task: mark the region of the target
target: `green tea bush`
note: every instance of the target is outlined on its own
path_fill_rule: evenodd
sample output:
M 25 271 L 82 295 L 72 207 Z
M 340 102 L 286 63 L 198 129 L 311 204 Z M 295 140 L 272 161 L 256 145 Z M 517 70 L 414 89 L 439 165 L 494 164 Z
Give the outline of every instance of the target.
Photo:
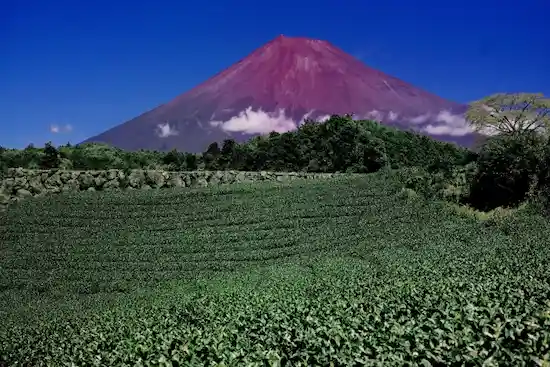
M 508 231 L 447 209 L 442 203 L 427 201 L 410 189 L 405 189 L 392 171 L 377 174 L 315 182 L 245 184 L 204 189 L 90 192 L 29 199 L 0 215 L 0 313 L 4 321 L 0 327 L 0 359 L 8 365 L 157 365 L 280 366 L 332 365 L 391 366 L 426 365 L 474 365 L 541 366 L 550 361 L 550 248 L 547 244 L 550 230 L 546 220 L 527 211 L 509 216 Z

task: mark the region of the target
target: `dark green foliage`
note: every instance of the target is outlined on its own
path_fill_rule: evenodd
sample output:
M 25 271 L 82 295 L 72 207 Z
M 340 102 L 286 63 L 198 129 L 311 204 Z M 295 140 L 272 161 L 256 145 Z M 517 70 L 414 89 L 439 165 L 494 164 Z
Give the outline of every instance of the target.
M 170 151 L 162 158 L 162 162 L 166 165 L 170 167 L 173 167 L 175 171 L 176 170 L 181 167 L 181 166 L 184 162 L 185 157 L 174 149 Z
M 106 145 L 102 144 L 83 144 L 73 149 L 70 153 L 69 159 L 72 161 L 74 170 L 102 170 L 107 167 L 109 168 L 124 169 L 124 162 L 121 156 L 121 152 Z
M 407 202 L 397 195 L 400 185 L 387 172 L 323 181 L 242 185 L 202 189 L 161 190 L 66 194 L 29 200 L 0 215 L 0 316 L 0 359 L 9 365 L 142 366 L 174 365 L 277 366 L 456 366 L 543 366 L 550 358 L 550 255 L 548 222 L 537 216 L 517 217 L 509 224 L 517 230 L 505 232 L 447 212 L 438 203 L 422 201 Z
M 60 154 L 58 150 L 53 146 L 51 142 L 49 142 L 45 145 L 42 157 L 41 156 L 40 167 L 42 169 L 50 169 L 59 168 L 61 160 Z
M 232 139 L 224 140 L 218 161 L 219 167 L 222 170 L 233 169 L 237 169 L 242 166 L 242 162 L 239 162 L 243 159 L 239 155 L 239 148 L 237 143 Z
M 192 171 L 197 169 L 198 165 L 197 164 L 197 156 L 193 154 L 186 154 L 185 159 L 185 166 L 186 170 Z
M 221 153 L 217 142 L 212 142 L 202 156 L 203 158 L 204 168 L 207 170 L 217 170 L 218 168 L 218 161 L 220 157 Z
M 443 155 L 431 160 L 431 164 L 400 168 L 395 175 L 404 187 L 413 190 L 426 198 L 449 201 L 458 204 L 463 204 L 482 211 L 490 211 L 497 208 L 513 208 L 527 202 L 534 205 L 550 216 L 550 144 L 544 135 L 528 131 L 520 133 L 512 134 L 503 134 L 486 138 L 480 147 L 478 153 L 468 152 L 458 159 L 449 159 L 450 155 Z
M 491 138 L 481 148 L 477 162 L 477 171 L 471 182 L 469 203 L 476 208 L 483 210 L 489 210 L 499 207 L 515 207 L 525 200 L 532 186 L 536 184 L 544 157 L 544 143 L 540 135 L 533 133 L 525 133 L 516 135 L 502 135 Z
M 4 154 L 7 150 L 6 148 L 0 146 L 0 178 L 1 180 L 4 176 L 6 172 L 9 167 L 8 162 L 3 158 Z
M 550 140 L 546 142 L 543 148 L 543 157 L 539 163 L 538 170 L 537 180 L 537 184 L 535 189 L 533 201 L 535 201 L 540 210 L 548 217 L 550 218 Z

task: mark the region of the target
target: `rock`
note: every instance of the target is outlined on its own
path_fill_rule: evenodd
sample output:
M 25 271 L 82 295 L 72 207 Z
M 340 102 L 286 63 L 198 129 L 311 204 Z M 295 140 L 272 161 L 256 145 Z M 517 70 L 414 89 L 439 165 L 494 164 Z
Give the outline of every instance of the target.
M 192 176 L 188 174 L 184 176 L 183 180 L 185 184 L 186 187 L 192 187 L 193 179 L 192 181 Z
M 244 172 L 238 172 L 235 178 L 236 183 L 245 182 L 247 178 Z
M 232 183 L 235 181 L 236 171 L 223 171 L 225 172 L 221 172 L 220 182 L 223 184 L 227 184 Z
M 15 168 L 12 174 L 14 178 L 15 177 L 25 177 L 26 175 L 26 171 L 22 168 Z
M 82 189 L 87 189 L 94 186 L 94 179 L 92 175 L 90 173 L 86 172 L 82 172 L 78 177 L 79 185 Z
M 62 186 L 62 182 L 60 176 L 58 172 L 55 172 L 49 176 L 45 181 L 44 184 L 45 188 L 49 190 L 52 189 L 59 188 Z
M 151 170 L 150 171 L 146 171 L 146 183 L 152 187 L 155 188 L 161 188 L 165 183 L 165 178 L 161 171 L 157 171 Z
M 174 174 L 170 179 L 168 182 L 168 186 L 171 187 L 184 187 L 186 186 L 185 181 L 179 174 Z
M 120 180 L 115 178 L 106 182 L 103 186 L 103 188 L 109 190 L 116 189 L 120 188 Z
M 111 181 L 116 180 L 119 178 L 119 172 L 118 170 L 110 169 L 105 174 L 105 178 L 107 181 Z M 121 170 L 120 172 L 124 175 L 124 174 Z
M 80 185 L 78 180 L 76 179 L 72 179 L 71 177 L 66 183 L 64 187 L 68 187 L 68 191 L 80 191 Z
M 61 188 L 62 187 L 53 187 L 47 191 L 50 191 L 48 192 L 55 193 L 60 193 L 62 191 Z
M 9 192 L 13 191 L 15 184 L 15 179 L 13 178 L 6 178 L 4 181 L 3 186 L 6 192 Z
M 219 185 L 221 181 L 219 177 L 217 175 L 212 175 L 208 181 L 208 185 L 215 186 Z
M 37 194 L 42 193 L 45 189 L 45 188 L 41 181 L 41 176 L 35 176 L 30 179 L 28 183 L 29 189 L 33 194 Z
M 4 193 L 0 192 L 0 205 L 4 205 L 8 204 L 10 200 L 10 196 Z
M 25 189 L 18 189 L 16 193 L 16 196 L 19 198 L 25 198 L 33 195 L 32 194 L 30 191 L 29 191 Z
M 276 181 L 281 182 L 285 182 L 289 180 L 289 178 L 288 174 L 284 173 L 277 173 L 276 177 Z
M 94 187 L 97 189 L 101 189 L 105 183 L 106 181 L 105 177 L 101 176 L 98 176 L 94 178 Z
M 63 184 L 67 183 L 71 178 L 71 173 L 67 171 L 62 171 L 64 172 L 60 172 L 59 177 L 60 175 L 60 179 Z
M 140 188 L 145 182 L 145 175 L 143 171 L 137 170 L 132 170 L 132 171 L 128 177 L 129 186 L 135 188 Z
M 5 208 L 10 203 L 32 196 L 38 196 L 65 191 L 88 191 L 126 189 L 140 189 L 149 190 L 154 188 L 173 187 L 206 187 L 221 184 L 271 180 L 280 182 L 293 179 L 324 179 L 336 176 L 336 174 L 328 173 L 310 173 L 304 172 L 298 173 L 282 172 L 276 173 L 265 171 L 258 172 L 220 171 L 169 172 L 154 170 L 132 170 L 128 175 L 122 170 L 95 171 L 39 170 L 8 169 L 5 177 L 0 183 L 0 208 Z
M 28 181 L 27 177 L 23 176 L 19 176 L 14 178 L 14 185 L 13 189 L 15 190 L 20 189 L 27 189 L 28 187 Z

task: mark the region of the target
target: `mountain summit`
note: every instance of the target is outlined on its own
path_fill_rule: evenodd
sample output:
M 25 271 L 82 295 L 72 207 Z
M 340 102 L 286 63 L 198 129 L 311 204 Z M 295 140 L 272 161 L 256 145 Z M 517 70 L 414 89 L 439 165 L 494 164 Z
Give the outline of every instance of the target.
M 238 141 L 244 141 L 255 135 L 268 133 L 272 131 L 283 132 L 295 129 L 305 118 L 322 119 L 332 114 L 352 113 L 357 118 L 368 118 L 401 128 L 413 129 L 446 141 L 467 145 L 471 144 L 471 135 L 461 116 L 466 107 L 444 99 L 370 67 L 326 41 L 305 38 L 287 37 L 281 35 L 254 51 L 250 55 L 199 85 L 169 102 L 87 140 L 84 142 L 103 142 L 128 150 L 145 149 L 166 150 L 174 148 L 191 152 L 203 151 L 212 142 L 232 138 Z

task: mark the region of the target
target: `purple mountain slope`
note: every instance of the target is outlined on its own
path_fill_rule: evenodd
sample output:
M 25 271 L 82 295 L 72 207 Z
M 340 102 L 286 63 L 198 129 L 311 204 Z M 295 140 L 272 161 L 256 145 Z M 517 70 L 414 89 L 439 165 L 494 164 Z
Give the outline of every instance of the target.
M 103 142 L 124 149 L 132 150 L 143 149 L 168 150 L 173 148 L 191 152 L 201 152 L 212 142 L 232 138 L 240 142 L 245 141 L 253 136 L 273 131 L 282 132 L 293 130 L 306 118 L 322 120 L 332 114 L 353 113 L 356 118 L 369 118 L 403 129 L 412 129 L 444 141 L 455 142 L 464 146 L 471 146 L 474 136 L 465 125 L 463 116 L 466 106 L 446 100 L 372 68 L 325 41 L 279 36 L 240 61 L 187 92 L 169 102 L 89 139 L 84 142 Z

